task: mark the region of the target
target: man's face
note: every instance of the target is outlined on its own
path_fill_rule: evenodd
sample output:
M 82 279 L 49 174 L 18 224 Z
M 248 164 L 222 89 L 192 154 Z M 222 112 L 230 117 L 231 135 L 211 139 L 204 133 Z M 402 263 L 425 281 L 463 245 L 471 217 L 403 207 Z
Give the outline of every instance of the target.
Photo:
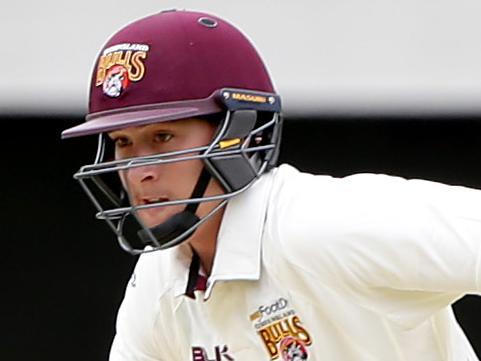
M 115 142 L 115 159 L 121 159 L 150 155 L 175 151 L 202 146 L 209 144 L 215 132 L 216 126 L 204 120 L 192 119 L 180 120 L 160 123 L 144 126 L 127 128 L 109 133 L 109 137 Z M 154 165 L 132 168 L 120 173 L 121 180 L 129 194 L 132 205 L 141 205 L 164 201 L 170 201 L 190 198 L 203 166 L 201 160 L 191 160 L 158 165 Z M 156 207 L 142 210 L 137 213 L 148 228 L 164 222 L 173 215 L 185 209 L 185 204 L 175 205 L 176 206 Z M 219 185 L 211 183 L 206 192 L 217 194 L 221 193 Z M 199 207 L 198 213 L 205 213 L 207 204 Z

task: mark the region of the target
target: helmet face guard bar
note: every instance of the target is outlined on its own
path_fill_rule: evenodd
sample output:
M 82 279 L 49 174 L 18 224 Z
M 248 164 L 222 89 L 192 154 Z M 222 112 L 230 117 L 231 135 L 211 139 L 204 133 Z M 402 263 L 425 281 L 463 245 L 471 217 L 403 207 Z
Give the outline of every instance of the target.
M 93 203 L 97 210 L 96 218 L 105 221 L 116 235 L 122 249 L 134 255 L 169 248 L 182 242 L 192 235 L 195 230 L 225 206 L 228 200 L 250 187 L 257 178 L 275 165 L 278 155 L 281 133 L 280 101 L 278 95 L 235 89 L 221 89 L 219 93 L 219 100 L 227 110 L 211 143 L 205 146 L 152 155 L 112 161 L 104 161 L 108 139 L 100 133 L 96 158 L 94 164 L 83 166 L 74 176 Z M 120 181 L 119 173 L 133 168 L 188 161 L 199 160 L 204 164 L 204 173 L 208 175 L 202 181 L 200 176 L 191 198 L 156 202 L 134 206 L 128 203 L 128 192 L 124 190 Z M 144 225 L 137 212 L 146 209 L 182 205 L 186 206 L 185 210 L 176 214 L 160 225 L 150 228 Z M 208 197 L 203 194 L 211 177 L 217 180 L 224 190 L 224 193 Z M 205 202 L 216 202 L 215 206 L 204 216 L 200 218 L 194 215 L 198 205 Z

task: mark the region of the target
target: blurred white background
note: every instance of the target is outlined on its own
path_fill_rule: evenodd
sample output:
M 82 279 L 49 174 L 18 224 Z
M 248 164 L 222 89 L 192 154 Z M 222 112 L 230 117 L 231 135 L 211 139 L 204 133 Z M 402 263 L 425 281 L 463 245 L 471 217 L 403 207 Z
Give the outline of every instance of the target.
M 1 36 L 0 59 L 0 113 L 82 113 L 86 111 L 88 83 L 96 54 L 108 37 L 128 22 L 158 11 L 172 8 L 202 10 L 221 16 L 239 27 L 252 39 L 266 61 L 279 93 L 283 96 L 286 113 L 413 113 L 481 113 L 481 0 L 364 0 L 306 0 L 302 1 L 260 0 L 229 1 L 223 0 L 186 1 L 158 0 L 129 1 L 121 0 L 101 0 L 65 1 L 59 0 L 2 1 L 0 8 L 0 32 Z

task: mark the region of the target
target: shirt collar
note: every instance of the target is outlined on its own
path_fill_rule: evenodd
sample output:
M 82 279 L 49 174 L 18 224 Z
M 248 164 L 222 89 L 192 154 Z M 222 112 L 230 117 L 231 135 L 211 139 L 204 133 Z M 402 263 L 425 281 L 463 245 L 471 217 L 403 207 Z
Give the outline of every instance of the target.
M 215 256 L 212 271 L 207 283 L 207 288 L 204 295 L 204 300 L 209 298 L 216 283 L 220 281 L 243 280 L 258 280 L 260 276 L 261 262 L 261 242 L 266 214 L 268 197 L 273 176 L 273 170 L 259 178 L 249 189 L 228 201 L 224 214 L 218 236 Z M 172 268 L 175 281 L 174 288 L 175 296 L 184 295 L 189 281 L 189 272 L 193 258 L 192 251 L 189 246 L 184 244 L 178 247 L 174 254 Z

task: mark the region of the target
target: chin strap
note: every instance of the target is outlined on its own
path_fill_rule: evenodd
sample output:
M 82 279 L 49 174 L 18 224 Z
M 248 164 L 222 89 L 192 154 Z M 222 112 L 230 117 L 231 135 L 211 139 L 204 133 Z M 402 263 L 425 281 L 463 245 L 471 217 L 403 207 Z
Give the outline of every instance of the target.
M 182 242 L 188 238 L 194 233 L 195 229 L 193 228 L 200 219 L 195 213 L 200 203 L 200 202 L 188 203 L 184 210 L 172 216 L 165 222 L 149 229 L 143 229 L 138 232 L 138 236 L 145 245 L 149 245 L 154 247 L 158 247 L 151 239 L 150 233 L 155 237 L 161 248 L 172 240 L 178 237 L 191 228 L 191 231 L 187 233 L 173 244 L 169 244 L 167 248 L 174 246 Z M 211 176 L 204 166 L 190 198 L 200 198 L 205 192 Z

